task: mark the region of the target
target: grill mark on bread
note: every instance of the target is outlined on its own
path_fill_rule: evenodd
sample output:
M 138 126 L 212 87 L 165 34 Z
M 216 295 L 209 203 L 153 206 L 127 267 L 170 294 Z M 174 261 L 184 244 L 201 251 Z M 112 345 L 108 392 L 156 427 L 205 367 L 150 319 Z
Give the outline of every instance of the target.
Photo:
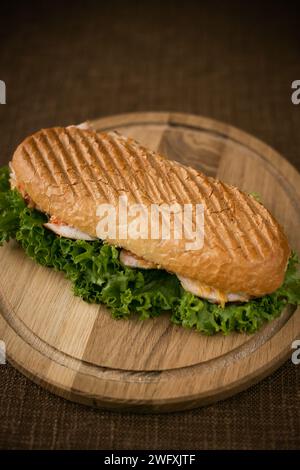
M 228 207 L 222 208 L 219 200 L 223 198 L 220 192 L 220 186 L 223 192 L 227 194 L 229 201 L 231 197 L 231 192 L 220 182 L 218 182 L 218 185 L 215 185 L 214 190 L 210 198 L 210 202 L 213 206 L 208 210 L 209 214 L 206 218 L 212 221 L 216 230 L 218 230 L 219 223 L 224 231 L 225 230 L 231 245 L 227 246 L 234 257 L 234 251 L 236 256 L 236 250 L 240 250 L 240 254 L 246 259 L 248 259 L 250 251 L 255 252 L 260 258 L 260 253 L 255 245 L 251 239 L 249 242 L 249 248 L 245 244 L 245 240 L 238 235 L 232 226 L 232 222 L 228 220 L 228 216 L 224 213 L 228 210 L 231 211 L 230 206 L 227 210 Z M 223 243 L 224 243 L 226 237 L 222 237 Z M 239 223 L 237 222 L 239 230 L 240 228 Z M 232 201 L 234 196 L 232 193 Z
M 224 223 L 224 219 L 222 213 L 222 209 L 219 201 L 216 197 L 215 191 L 220 194 L 216 185 L 215 188 L 211 188 L 211 190 L 208 199 L 208 203 L 206 207 L 206 211 L 205 224 L 210 226 L 211 229 L 217 237 L 219 243 L 219 247 L 223 246 L 230 258 L 233 260 L 234 252 L 239 244 L 235 238 L 236 237 L 230 238 L 231 232 L 228 226 Z M 225 230 L 227 237 L 221 236 L 220 225 L 224 231 Z M 202 181 L 196 182 L 195 180 L 195 184 L 199 187 L 202 185 Z M 219 207 L 216 207 L 216 202 L 219 202 Z M 193 176 L 189 175 L 191 178 Z M 205 201 L 205 195 L 204 198 Z
M 86 189 L 86 192 L 90 195 L 93 200 L 95 199 L 95 194 L 87 183 L 85 179 L 82 174 L 82 171 L 80 167 L 80 163 L 78 162 L 76 148 L 71 142 L 67 129 L 64 129 L 63 134 L 63 136 L 67 136 L 69 140 L 72 149 L 73 150 L 68 153 L 68 151 L 64 142 L 59 133 L 55 128 L 54 131 L 57 138 L 61 145 L 61 149 L 63 153 L 65 160 L 70 162 L 77 175 L 77 180 L 78 182 L 82 181 L 83 184 Z M 85 166 L 87 163 L 84 156 L 83 155 Z M 70 155 L 70 157 L 67 156 Z
M 135 178 L 136 180 L 136 175 L 138 175 L 138 180 L 141 184 L 136 184 L 135 192 L 139 195 L 141 202 L 145 202 L 145 200 L 147 204 L 159 204 L 162 200 L 161 195 L 157 187 L 155 195 L 155 186 L 149 172 L 148 162 L 141 158 L 139 154 L 134 147 L 133 147 L 124 140 L 120 142 L 120 155 L 122 155 L 128 163 L 127 164 L 129 171 L 133 176 L 133 182 Z M 117 146 L 117 139 L 115 139 L 115 143 Z
M 76 142 L 73 137 L 73 132 L 74 128 L 66 128 L 65 131 L 69 139 L 70 144 L 72 147 L 74 153 L 73 154 L 75 156 L 77 164 L 75 163 L 76 167 L 79 162 L 78 157 L 78 152 L 82 155 L 85 164 L 81 173 L 81 178 L 85 184 L 85 185 L 89 192 L 92 196 L 93 200 L 95 200 L 95 193 L 91 186 L 93 185 L 94 179 L 94 173 L 90 164 L 87 158 L 91 156 L 89 151 L 82 151 L 82 137 L 85 136 L 81 134 L 79 140 L 78 138 Z M 89 175 L 88 179 L 85 172 L 84 172 L 86 168 Z M 80 163 L 78 166 L 80 167 Z M 75 133 L 76 135 L 76 130 Z M 72 155 L 72 151 L 71 154 Z
M 121 178 L 125 178 L 127 185 L 128 193 L 130 193 L 133 199 L 137 203 L 146 203 L 151 204 L 153 201 L 147 192 L 144 191 L 145 185 L 145 180 L 140 179 L 140 185 L 136 184 L 136 172 L 138 175 L 141 171 L 145 171 L 145 163 L 143 167 L 139 166 L 139 161 L 135 152 L 131 151 L 131 158 L 128 159 L 130 153 L 126 153 L 126 147 L 124 150 L 124 142 L 121 138 L 119 146 L 116 140 L 114 133 L 109 133 L 104 136 L 104 142 L 108 141 L 108 143 L 115 152 L 112 152 L 111 158 L 115 168 L 120 174 Z M 127 167 L 127 177 L 123 173 L 120 172 L 119 167 L 123 167 L 122 170 L 123 172 Z M 134 173 L 131 164 L 134 161 L 136 165 Z M 124 162 L 124 165 L 121 164 Z
M 32 160 L 33 166 L 36 166 L 36 168 L 41 168 L 48 173 L 49 178 L 53 181 L 55 185 L 59 185 L 53 174 L 52 170 L 49 165 L 47 161 L 45 161 L 44 156 L 41 152 L 38 146 L 34 136 L 27 141 L 25 149 L 30 156 Z M 31 147 L 31 152 L 30 150 Z
M 166 181 L 166 185 L 169 189 L 169 199 L 171 199 L 173 203 L 178 203 L 182 205 L 190 203 L 187 201 L 195 200 L 195 192 L 193 195 L 190 187 L 184 183 L 184 179 L 180 177 L 182 174 L 182 169 L 176 161 L 172 166 L 168 160 L 166 163 L 162 160 L 159 160 L 158 171 L 165 177 Z M 196 215 L 195 209 L 196 208 L 192 207 L 192 230 L 195 231 Z M 210 243 L 206 236 L 205 243 L 210 247 Z M 151 157 L 151 163 L 155 163 L 154 154 Z M 183 233 L 185 236 L 187 235 L 183 228 Z M 189 196 L 192 196 L 191 200 Z
M 175 192 L 169 179 L 171 177 L 168 173 L 167 168 L 162 165 L 159 159 L 156 162 L 151 155 L 151 164 L 154 169 L 159 190 L 163 196 L 164 204 L 168 201 L 173 204 L 176 199 L 177 190 Z M 179 199 L 178 203 L 182 201 L 182 196 L 178 194 Z
M 187 174 L 184 167 L 183 169 L 179 163 L 169 168 L 170 174 L 170 178 L 172 181 L 172 177 L 176 179 L 178 185 L 181 185 L 184 191 L 184 198 L 181 197 L 181 203 L 185 203 L 188 201 L 195 199 L 195 193 L 199 193 L 199 203 L 204 203 L 204 207 L 206 206 L 205 201 L 205 196 L 201 192 L 201 188 L 197 185 L 193 192 L 193 190 L 190 186 L 186 178 Z M 204 222 L 206 226 L 208 225 L 211 230 L 214 229 L 215 231 L 215 235 L 219 242 L 219 246 L 223 246 L 224 243 L 218 231 L 219 230 L 215 230 L 215 226 L 210 219 L 204 216 L 206 221 Z M 205 242 L 209 248 L 211 246 L 211 242 L 209 238 L 205 236 Z M 183 177 L 182 172 L 186 173 Z
M 248 219 L 252 229 L 253 234 L 257 242 L 256 248 L 260 251 L 261 258 L 263 255 L 263 249 L 262 244 L 267 248 L 272 248 L 272 239 L 265 237 L 261 231 L 257 229 L 257 225 L 254 219 L 257 219 L 257 214 L 252 205 L 252 201 L 247 201 L 246 196 L 242 193 L 240 193 L 240 197 L 244 202 L 245 212 L 249 215 Z M 260 216 L 263 220 L 266 227 L 269 222 L 261 213 Z M 252 241 L 252 245 L 254 244 Z
M 119 196 L 123 193 L 132 194 L 132 191 L 127 182 L 116 166 L 116 162 L 112 160 L 109 149 L 109 146 L 103 137 L 100 141 L 99 134 L 94 138 L 96 138 L 97 143 L 100 155 L 101 156 L 97 156 L 100 165 L 104 172 L 106 173 L 111 185 L 115 192 L 115 197 Z M 107 165 L 114 170 L 110 174 L 107 170 Z
M 185 178 L 186 175 L 183 175 L 182 169 L 177 165 L 173 167 L 170 166 L 169 171 L 170 184 L 172 188 L 176 195 L 178 195 L 182 204 L 189 203 L 190 198 L 191 194 L 195 198 L 197 192 L 199 195 L 199 202 L 200 204 L 203 197 L 199 188 L 197 187 L 193 193 L 193 190 L 187 182 Z M 181 191 L 178 190 L 181 188 Z
M 73 189 L 74 194 L 80 197 L 78 193 L 77 187 L 78 179 L 77 169 L 74 169 L 74 166 L 72 160 L 69 156 L 60 140 L 56 129 L 50 129 L 46 131 L 50 134 L 50 135 L 54 142 L 53 149 L 54 154 L 57 160 L 61 162 L 61 166 L 65 175 L 69 182 L 70 180 L 70 185 Z M 48 144 L 51 145 L 50 138 L 51 137 L 47 136 L 48 140 Z M 71 173 L 72 176 L 70 176 L 70 171 Z
M 186 173 L 186 177 L 184 179 L 184 183 L 187 184 L 187 180 L 189 180 L 189 187 L 193 186 L 195 191 L 197 191 L 200 187 L 203 192 L 203 197 L 208 199 L 209 201 L 215 189 L 215 185 L 213 185 L 208 177 L 206 178 L 201 177 L 199 174 L 196 174 L 196 170 L 190 167 L 184 167 L 185 173 Z
M 143 156 L 150 168 L 147 172 L 147 177 L 152 169 L 155 175 L 156 181 L 156 186 L 158 182 L 160 186 L 157 186 L 157 190 L 160 196 L 162 203 L 169 202 L 174 202 L 174 192 L 173 195 L 171 190 L 170 192 L 170 185 L 169 176 L 166 172 L 164 167 L 161 164 L 161 158 L 154 159 L 152 151 L 148 155 L 145 153 L 145 149 L 143 149 Z M 164 160 L 164 164 L 168 165 L 168 161 Z M 163 180 L 161 174 L 165 177 L 164 182 Z
M 127 142 L 122 138 L 122 145 L 125 150 L 127 155 L 130 156 L 131 154 L 130 160 L 135 166 L 136 172 L 139 176 L 139 180 L 141 183 L 141 187 L 145 187 L 145 180 L 141 177 L 141 173 L 143 173 L 145 166 L 145 159 L 142 159 L 139 153 L 131 142 Z M 158 204 L 160 204 L 164 201 L 159 190 L 155 183 L 151 174 L 148 171 L 147 174 L 144 176 L 148 184 L 147 190 L 149 191 L 149 195 L 146 195 L 147 199 L 154 201 Z
M 131 195 L 133 201 L 139 203 L 143 203 L 145 197 L 143 191 L 136 185 L 135 181 L 132 181 L 132 168 L 128 165 L 127 160 L 119 146 L 116 145 L 115 140 L 111 136 L 107 134 L 104 139 L 106 151 L 116 172 L 119 174 L 121 180 L 123 180 L 126 186 L 126 192 Z M 126 175 L 125 166 L 127 169 L 127 178 L 123 176 L 125 172 Z M 110 155 L 108 147 L 114 150 Z
M 36 173 L 36 169 L 34 165 L 33 164 L 32 159 L 29 154 L 25 145 L 24 145 L 22 149 L 22 156 L 25 162 L 26 161 L 28 163 L 32 170 L 34 175 Z
M 215 235 L 219 233 L 218 225 L 221 224 L 227 234 L 231 235 L 234 239 L 236 243 L 236 247 L 231 243 L 229 246 L 225 243 L 224 238 L 218 237 L 222 245 L 225 244 L 226 248 L 230 250 L 230 254 L 232 249 L 236 250 L 240 248 L 240 254 L 242 254 L 245 259 L 249 259 L 249 248 L 247 247 L 245 238 L 237 236 L 236 232 L 225 216 L 222 212 L 223 210 L 220 205 L 220 199 L 224 199 L 220 193 L 219 185 L 221 185 L 223 192 L 227 195 L 227 199 L 231 200 L 233 205 L 235 206 L 234 200 L 235 196 L 231 188 L 228 187 L 218 180 L 218 184 L 216 184 L 216 180 L 212 181 L 210 177 L 206 182 L 193 168 L 187 167 L 187 172 L 196 186 L 203 186 L 204 184 L 210 188 L 210 193 L 206 195 L 209 202 L 208 211 L 209 213 L 205 219 L 205 224 L 210 223 L 214 228 Z M 251 239 L 247 241 L 251 244 L 251 250 L 256 252 L 260 257 L 260 253 Z M 235 227 L 240 228 L 239 222 L 236 218 L 234 213 Z M 217 217 L 213 215 L 218 213 Z M 213 213 L 212 217 L 208 216 Z M 215 206 L 219 203 L 219 207 Z
M 217 240 L 217 246 L 225 252 L 226 252 L 228 257 L 232 259 L 233 257 L 233 253 L 232 251 L 234 248 L 232 241 L 230 237 L 226 238 L 222 237 L 221 234 L 220 227 L 218 227 L 218 222 L 214 216 L 210 216 L 207 204 L 205 200 L 205 195 L 201 193 L 201 187 L 199 183 L 195 182 L 197 192 L 199 191 L 202 199 L 203 200 L 199 202 L 203 202 L 205 207 L 206 212 L 204 216 L 205 218 L 205 226 L 209 228 L 210 231 L 214 233 L 214 235 Z M 183 178 L 184 184 L 192 200 L 195 198 L 195 193 L 192 189 L 188 183 L 186 178 Z M 212 245 L 209 239 L 209 237 L 205 236 L 205 240 L 209 247 L 213 246 Z M 189 176 L 187 170 L 185 174 Z M 226 227 L 226 232 L 228 236 L 228 231 Z M 177 175 L 179 180 L 181 178 Z
M 159 179 L 161 187 L 166 188 L 167 196 L 165 197 L 165 201 L 168 201 L 168 199 L 172 202 L 176 201 L 181 204 L 185 201 L 186 191 L 184 194 L 180 193 L 180 192 L 172 179 L 172 168 L 168 164 L 164 164 L 159 160 L 156 162 L 153 155 L 151 155 L 151 164 L 155 167 L 157 176 Z M 173 174 L 176 174 L 175 170 L 173 168 Z
M 83 135 L 81 140 L 80 138 L 78 143 L 80 151 L 83 149 L 84 156 L 87 152 L 90 156 L 91 160 L 93 160 L 90 165 L 87 161 L 90 171 L 91 176 L 92 174 L 92 182 L 96 185 L 97 189 L 103 196 L 104 200 L 109 198 L 109 194 L 108 189 L 109 182 L 102 179 L 102 176 L 100 171 L 97 172 L 95 169 L 99 166 L 99 162 L 92 144 L 89 140 L 86 135 Z M 101 184 L 98 183 L 101 182 Z
M 51 146 L 48 135 L 42 131 L 41 135 L 43 139 L 43 143 L 45 146 L 47 150 L 45 151 L 50 155 L 51 155 L 53 159 L 57 164 L 58 168 L 61 170 L 61 174 L 62 174 L 65 181 L 64 185 L 65 184 L 69 184 L 72 192 L 76 195 L 76 190 L 69 177 L 67 170 L 64 166 L 64 160 L 60 158 L 60 156 L 54 151 L 55 147 Z M 55 134 L 51 132 L 51 134 L 56 140 L 56 138 Z
M 157 202 L 155 198 L 153 200 L 153 192 L 154 186 L 152 181 L 148 174 L 144 175 L 144 180 L 141 175 L 145 170 L 146 166 L 146 162 L 143 162 L 137 152 L 132 148 L 123 139 L 119 144 L 115 138 L 114 143 L 119 149 L 119 156 L 123 156 L 124 160 L 126 161 L 126 165 L 129 170 L 130 175 L 132 175 L 132 182 L 134 186 L 139 202 L 143 202 L 147 201 L 150 205 L 153 201 Z M 139 182 L 139 184 L 135 183 L 135 180 Z M 159 191 L 157 194 L 159 195 Z
M 95 143 L 99 152 L 99 156 L 95 150 L 95 153 L 96 161 L 101 169 L 103 174 L 105 175 L 105 178 L 107 182 L 104 183 L 105 187 L 106 188 L 101 188 L 105 194 L 106 197 L 108 202 L 110 199 L 110 195 L 113 193 L 114 202 L 116 199 L 118 191 L 116 182 L 112 177 L 105 167 L 105 166 L 108 162 L 105 159 L 106 150 L 102 142 L 98 140 L 98 135 L 96 135 L 95 138 Z M 99 187 L 101 182 L 102 184 L 102 180 L 98 180 L 98 185 Z M 109 186 L 111 190 L 111 194 L 109 191 Z
M 245 238 L 240 236 L 236 229 L 241 232 L 242 228 L 235 214 L 236 208 L 234 203 L 234 210 L 233 219 L 228 220 L 225 213 L 222 210 L 218 215 L 218 217 L 221 222 L 223 227 L 227 229 L 227 233 L 233 237 L 236 243 L 236 249 L 241 249 L 240 254 L 243 255 L 244 259 L 249 259 L 251 251 L 253 257 L 255 251 L 256 256 L 260 258 L 261 254 L 255 243 L 251 239 L 248 248 L 245 242 Z M 226 194 L 229 201 L 234 201 L 234 195 L 231 190 L 225 186 L 222 182 L 220 182 L 223 192 Z M 229 206 L 229 210 L 232 214 L 232 210 Z M 220 193 L 219 187 L 216 192 Z

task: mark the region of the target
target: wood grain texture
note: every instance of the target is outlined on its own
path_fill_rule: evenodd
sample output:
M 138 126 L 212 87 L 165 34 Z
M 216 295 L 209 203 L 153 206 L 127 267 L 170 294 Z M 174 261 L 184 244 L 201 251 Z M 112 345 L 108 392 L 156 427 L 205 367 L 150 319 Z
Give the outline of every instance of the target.
M 0 250 L 0 338 L 6 342 L 8 359 L 27 376 L 54 392 L 69 399 L 91 405 L 116 409 L 131 409 L 137 411 L 168 411 L 191 408 L 225 398 L 249 386 L 274 370 L 291 354 L 291 342 L 300 335 L 300 309 L 288 308 L 281 316 L 254 335 L 233 334 L 226 337 L 219 335 L 209 337 L 169 324 L 168 315 L 142 322 L 136 319 L 115 321 L 105 307 L 87 304 L 72 295 L 69 282 L 61 274 L 39 266 L 27 258 L 16 243 L 12 242 Z M 198 116 L 164 113 L 137 113 L 109 117 L 90 122 L 95 129 L 104 130 L 115 129 L 170 157 L 248 191 L 259 193 L 263 202 L 284 226 L 293 249 L 300 252 L 299 230 L 300 226 L 300 176 L 292 166 L 270 147 L 245 133 L 230 126 Z

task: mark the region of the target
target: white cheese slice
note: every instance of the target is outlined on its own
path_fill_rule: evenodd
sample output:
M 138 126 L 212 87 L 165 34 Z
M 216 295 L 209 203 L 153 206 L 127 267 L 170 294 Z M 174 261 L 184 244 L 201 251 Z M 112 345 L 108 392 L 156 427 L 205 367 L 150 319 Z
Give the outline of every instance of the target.
M 223 305 L 227 302 L 237 302 L 235 301 L 247 302 L 250 298 L 244 293 L 225 293 L 219 290 L 206 285 L 197 280 L 187 278 L 183 276 L 177 275 L 177 276 L 181 283 L 183 288 L 187 291 L 199 297 L 205 298 L 209 301 L 219 303 Z
M 157 265 L 156 264 L 139 257 L 135 255 L 131 252 L 124 249 L 122 249 L 120 253 L 120 254 L 119 258 L 122 264 L 128 267 L 136 268 L 149 269 L 156 269 Z
M 75 228 L 68 225 L 49 223 L 51 222 L 43 224 L 45 227 L 52 231 L 56 234 L 62 237 L 69 238 L 77 240 L 81 240 L 92 241 L 97 239 L 89 235 Z

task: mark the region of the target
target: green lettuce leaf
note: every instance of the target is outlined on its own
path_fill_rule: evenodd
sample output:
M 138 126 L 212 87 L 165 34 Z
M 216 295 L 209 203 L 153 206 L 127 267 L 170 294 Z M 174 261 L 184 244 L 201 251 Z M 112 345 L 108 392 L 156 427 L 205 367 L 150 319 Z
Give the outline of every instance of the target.
M 10 190 L 9 179 L 9 167 L 2 167 L 0 170 L 0 246 L 11 238 L 15 238 L 19 225 L 20 213 L 26 208 L 25 203 L 22 198 L 16 190 Z
M 91 303 L 102 303 L 109 307 L 113 318 L 126 318 L 137 313 L 140 319 L 145 319 L 160 315 L 164 311 L 170 311 L 170 321 L 186 328 L 192 328 L 204 334 L 210 335 L 220 332 L 227 334 L 233 331 L 254 333 L 266 322 L 278 317 L 287 303 L 300 305 L 300 276 L 297 268 L 299 261 L 295 253 L 291 256 L 283 285 L 273 293 L 246 303 L 237 303 L 227 304 L 224 308 L 188 293 L 181 286 L 177 277 L 163 270 L 144 270 L 125 267 L 119 262 L 119 249 L 97 240 L 93 241 L 73 240 L 59 237 L 43 226 L 48 217 L 36 210 L 28 208 L 17 191 L 9 189 L 8 169 L 3 167 L 0 171 L 0 245 L 12 238 L 16 239 L 28 256 L 40 264 L 62 272 L 71 282 L 74 294 Z

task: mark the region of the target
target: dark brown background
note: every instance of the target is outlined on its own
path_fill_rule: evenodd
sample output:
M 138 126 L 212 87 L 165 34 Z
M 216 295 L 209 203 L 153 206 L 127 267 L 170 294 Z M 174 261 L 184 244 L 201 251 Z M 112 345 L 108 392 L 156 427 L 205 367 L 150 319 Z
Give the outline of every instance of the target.
M 269 143 L 300 169 L 300 106 L 291 104 L 291 81 L 300 78 L 300 21 L 295 2 L 262 2 L 245 7 L 246 2 L 187 1 L 117 2 L 58 2 L 54 1 L 41 3 L 15 2 L 18 6 L 1 6 L 0 55 L 0 78 L 7 84 L 7 104 L 0 106 L 0 163 L 7 162 L 17 144 L 28 134 L 42 127 L 77 123 L 89 118 L 130 111 L 169 110 L 199 114 L 226 121 L 253 134 Z M 193 411 L 166 415 L 150 415 L 120 414 L 92 410 L 56 397 L 33 384 L 10 366 L 0 366 L 0 448 L 69 448 L 145 449 L 300 448 L 300 368 L 290 362 L 260 384 L 224 402 Z

